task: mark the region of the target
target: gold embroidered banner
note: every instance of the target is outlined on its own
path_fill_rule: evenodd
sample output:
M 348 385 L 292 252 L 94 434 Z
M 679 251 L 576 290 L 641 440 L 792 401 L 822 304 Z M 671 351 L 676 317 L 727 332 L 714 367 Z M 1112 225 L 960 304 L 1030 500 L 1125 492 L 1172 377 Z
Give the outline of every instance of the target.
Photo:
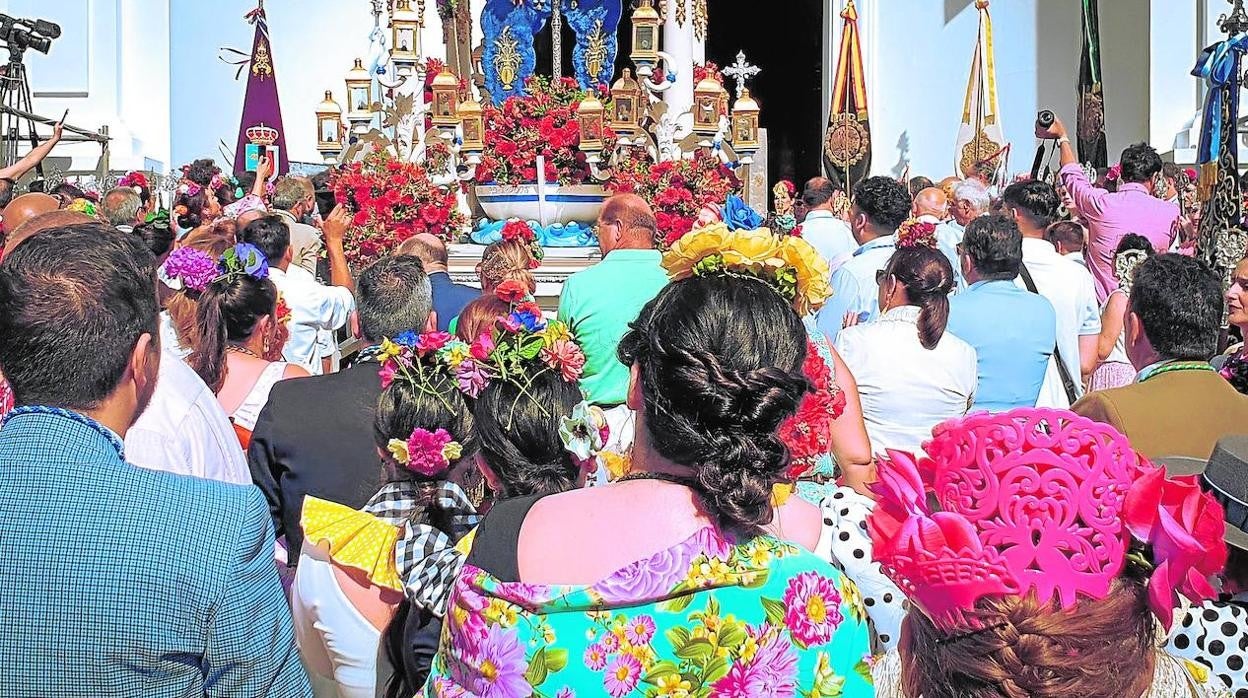
M 1000 122 L 995 77 L 995 69 L 991 17 L 988 10 L 989 0 L 976 0 L 979 23 L 978 34 L 969 74 L 963 112 L 955 149 L 955 171 L 963 176 L 977 174 L 985 179 L 993 179 L 1005 165 L 1008 150 Z
M 871 141 L 865 82 L 860 40 L 857 24 L 858 17 L 853 0 L 850 0 L 841 15 L 844 21 L 823 151 L 824 168 L 828 174 L 835 173 L 848 189 L 868 175 L 871 161 Z

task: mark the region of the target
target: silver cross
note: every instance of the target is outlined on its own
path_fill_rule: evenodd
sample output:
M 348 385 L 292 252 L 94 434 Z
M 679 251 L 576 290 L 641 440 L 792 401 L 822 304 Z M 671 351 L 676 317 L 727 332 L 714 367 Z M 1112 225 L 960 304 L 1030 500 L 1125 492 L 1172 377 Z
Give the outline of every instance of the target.
M 744 89 L 746 81 L 762 71 L 759 67 L 748 64 L 743 51 L 739 51 L 736 56 L 736 62 L 732 65 L 722 70 L 723 74 L 734 79 L 736 96 L 740 100 Z

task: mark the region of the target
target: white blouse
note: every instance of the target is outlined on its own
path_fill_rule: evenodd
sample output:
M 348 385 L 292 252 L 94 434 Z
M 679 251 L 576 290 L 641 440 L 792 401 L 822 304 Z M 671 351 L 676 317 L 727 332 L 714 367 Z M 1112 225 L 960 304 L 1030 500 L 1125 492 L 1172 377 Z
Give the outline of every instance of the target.
M 936 425 L 949 419 L 964 416 L 973 402 L 977 384 L 977 356 L 973 347 L 946 330 L 934 350 L 925 349 L 920 342 L 917 325 L 920 307 L 907 305 L 892 309 L 871 322 L 844 329 L 838 335 L 834 345 L 857 382 L 865 422 L 873 453 L 881 454 L 890 449 L 918 453 Z

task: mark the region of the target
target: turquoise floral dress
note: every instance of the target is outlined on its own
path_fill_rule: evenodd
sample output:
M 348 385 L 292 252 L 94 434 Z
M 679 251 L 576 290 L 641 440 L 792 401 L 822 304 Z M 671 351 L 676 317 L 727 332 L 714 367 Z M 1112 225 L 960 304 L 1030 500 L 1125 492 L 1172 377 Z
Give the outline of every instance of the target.
M 868 663 L 868 635 L 865 612 L 857 588 L 830 565 L 795 546 L 764 536 L 738 544 L 707 527 L 674 547 L 626 567 L 592 586 L 550 586 L 500 582 L 479 568 L 465 566 L 449 603 L 441 646 L 424 693 L 428 697 L 446 698 L 581 697 L 741 697 L 863 698 L 874 695 Z

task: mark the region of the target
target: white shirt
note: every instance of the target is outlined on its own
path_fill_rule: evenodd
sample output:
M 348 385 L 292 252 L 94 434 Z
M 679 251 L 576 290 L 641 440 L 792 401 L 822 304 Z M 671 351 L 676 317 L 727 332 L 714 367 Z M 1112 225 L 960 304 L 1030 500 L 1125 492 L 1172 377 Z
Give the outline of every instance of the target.
M 127 461 L 145 468 L 246 485 L 252 484 L 249 468 L 237 436 L 225 413 L 210 389 L 191 368 L 173 353 L 162 350 L 157 383 L 151 401 L 127 433 L 124 440 Z
M 170 314 L 167 310 L 162 310 L 159 316 L 159 325 L 161 345 L 162 349 L 177 356 L 179 359 L 184 359 L 192 353 L 190 349 L 182 346 L 179 339 Z
M 317 341 L 323 332 L 330 332 L 344 326 L 355 307 L 354 298 L 350 290 L 344 287 L 322 285 L 308 272 L 292 264 L 286 271 L 273 267 L 270 271 L 270 276 L 291 311 L 290 335 L 283 352 L 284 360 L 302 366 L 315 376 L 322 373 L 322 358 L 332 355 L 324 341 Z
M 1083 395 L 1078 337 L 1099 334 L 1101 327 L 1099 305 L 1093 279 L 1088 269 L 1077 262 L 1058 254 L 1054 246 L 1045 240 L 1025 237 L 1022 241 L 1024 264 L 1030 272 L 1040 294 L 1050 301 L 1056 311 L 1057 325 L 1057 345 L 1068 370 L 1076 385 L 1077 397 Z M 1065 409 L 1071 406 L 1057 369 L 1055 358 L 1051 358 L 1036 406 Z M 1014 282 L 1021 288 L 1027 288 L 1020 275 Z
M 964 234 L 964 230 L 931 214 L 925 214 L 917 217 L 918 221 L 932 223 L 935 227 L 935 235 L 938 249 L 943 253 L 950 262 L 954 274 L 955 288 L 960 291 L 966 288 L 966 284 L 961 272 L 961 266 L 957 247 L 962 241 Z
M 934 349 L 928 350 L 921 345 L 916 324 L 921 309 L 916 306 L 902 306 L 888 311 L 872 322 L 843 329 L 836 338 L 835 347 L 857 381 L 867 430 L 873 454 L 883 454 L 887 448 L 919 453 L 923 442 L 930 439 L 932 428 L 943 421 L 964 416 L 973 402 L 977 384 L 977 356 L 973 347 L 946 330 Z
M 817 209 L 807 213 L 801 225 L 802 235 L 829 264 L 833 272 L 848 260 L 852 254 L 858 247 L 848 224 L 835 216 L 832 211 Z

